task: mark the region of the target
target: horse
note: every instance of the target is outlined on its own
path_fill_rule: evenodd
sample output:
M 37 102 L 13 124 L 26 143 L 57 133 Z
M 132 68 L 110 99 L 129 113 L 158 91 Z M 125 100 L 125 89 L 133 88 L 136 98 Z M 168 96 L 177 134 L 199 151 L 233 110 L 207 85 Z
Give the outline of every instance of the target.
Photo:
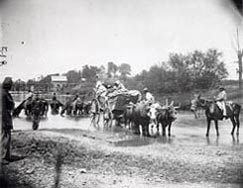
M 59 114 L 59 108 L 63 106 L 63 105 L 60 101 L 55 99 L 56 100 L 52 100 L 50 103 L 51 110 L 51 114 L 56 115 L 54 114 Z
M 215 101 L 202 99 L 199 99 L 199 102 L 201 106 L 205 109 L 205 113 L 207 120 L 207 129 L 206 134 L 207 138 L 209 136 L 210 126 L 212 119 L 215 123 L 215 127 L 217 136 L 219 136 L 218 126 L 218 122 L 219 120 L 223 120 L 223 114 L 221 110 L 218 106 Z M 241 107 L 239 104 L 235 103 L 230 103 L 232 104 L 227 103 L 226 106 L 226 112 L 228 119 L 229 117 L 231 121 L 233 126 L 231 133 L 231 135 L 234 135 L 235 128 L 237 127 L 237 129 L 236 134 L 239 135 L 239 130 L 240 122 L 239 118 L 241 109 Z
M 84 105 L 83 101 L 77 99 L 77 100 L 73 102 L 73 115 L 81 115 L 83 112 Z
M 90 101 L 85 103 L 84 102 L 83 111 L 85 115 L 91 114 L 90 113 L 91 107 L 91 102 Z

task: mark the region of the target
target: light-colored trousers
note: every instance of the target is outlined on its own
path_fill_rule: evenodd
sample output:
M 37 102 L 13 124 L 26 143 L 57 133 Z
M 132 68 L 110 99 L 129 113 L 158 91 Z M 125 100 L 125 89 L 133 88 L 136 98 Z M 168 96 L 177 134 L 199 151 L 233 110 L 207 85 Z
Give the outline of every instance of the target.
M 217 101 L 217 103 L 216 103 L 221 110 L 223 110 L 223 116 L 226 116 L 226 105 L 224 101 Z

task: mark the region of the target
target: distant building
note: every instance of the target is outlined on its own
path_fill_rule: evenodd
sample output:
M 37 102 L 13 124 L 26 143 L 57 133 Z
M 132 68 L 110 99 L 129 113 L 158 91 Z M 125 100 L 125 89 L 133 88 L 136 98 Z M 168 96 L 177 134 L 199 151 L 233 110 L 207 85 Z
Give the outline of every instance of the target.
M 51 82 L 53 86 L 52 90 L 55 91 L 62 91 L 64 86 L 67 84 L 67 77 L 65 76 L 51 76 Z

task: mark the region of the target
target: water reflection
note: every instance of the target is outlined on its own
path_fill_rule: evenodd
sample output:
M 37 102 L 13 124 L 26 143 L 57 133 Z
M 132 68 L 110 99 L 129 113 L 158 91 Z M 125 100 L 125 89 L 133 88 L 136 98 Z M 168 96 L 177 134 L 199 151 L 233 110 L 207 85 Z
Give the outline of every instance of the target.
M 170 137 L 164 136 L 160 136 L 156 138 L 157 142 L 159 143 L 168 144 L 172 144 L 173 143 L 173 139 Z
M 206 137 L 207 145 L 214 145 L 218 146 L 219 144 L 219 136 L 217 136 L 214 141 L 214 142 L 209 138 L 211 137 Z
M 232 144 L 234 145 L 238 145 L 240 143 L 239 140 L 239 135 L 236 135 L 236 139 L 234 134 L 233 136 L 232 134 Z
M 133 136 L 133 138 L 128 140 L 124 140 L 115 142 L 114 145 L 116 146 L 123 147 L 134 146 L 132 147 L 137 146 L 141 146 L 148 145 L 154 142 L 155 141 L 151 138 L 146 137 L 134 136 Z

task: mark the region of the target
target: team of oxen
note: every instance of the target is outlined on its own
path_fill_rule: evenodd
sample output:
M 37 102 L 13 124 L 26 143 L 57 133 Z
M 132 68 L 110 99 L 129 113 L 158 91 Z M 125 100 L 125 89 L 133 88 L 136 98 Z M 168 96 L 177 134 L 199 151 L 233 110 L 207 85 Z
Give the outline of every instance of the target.
M 173 101 L 168 105 L 161 106 L 159 103 L 150 104 L 144 100 L 140 100 L 141 98 L 141 93 L 137 92 L 138 94 L 134 96 L 121 94 L 118 95 L 113 98 L 105 98 L 93 99 L 91 107 L 91 123 L 95 125 L 99 125 L 102 114 L 103 116 L 103 123 L 104 127 L 111 127 L 112 125 L 119 126 L 123 124 L 125 128 L 131 129 L 134 134 L 141 134 L 145 136 L 150 136 L 149 128 L 156 126 L 157 128 L 157 135 L 159 134 L 160 126 L 162 129 L 162 135 L 166 135 L 166 128 L 168 128 L 168 136 L 172 135 L 171 134 L 171 126 L 173 121 L 176 120 L 176 116 L 177 110 L 180 106 L 173 106 L 174 102 Z M 98 106 L 101 106 L 102 111 L 101 113 Z
M 111 127 L 112 125 L 119 126 L 124 125 L 125 128 L 131 129 L 134 134 L 141 134 L 145 136 L 150 136 L 149 127 L 153 127 L 156 126 L 158 136 L 160 128 L 162 129 L 162 135 L 166 136 L 166 128 L 168 131 L 168 136 L 171 136 L 171 125 L 176 119 L 177 109 L 181 106 L 175 106 L 173 101 L 169 104 L 165 105 L 161 105 L 158 103 L 150 104 L 145 101 L 141 100 L 141 95 L 139 91 L 138 94 L 134 96 L 128 95 L 118 95 L 112 98 L 95 98 L 89 102 L 82 100 L 77 96 L 68 98 L 64 104 L 55 98 L 49 101 L 40 97 L 34 100 L 26 99 L 15 109 L 13 115 L 16 117 L 24 110 L 26 116 L 33 120 L 33 128 L 34 130 L 38 129 L 40 119 L 46 117 L 50 106 L 52 115 L 61 113 L 61 116 L 67 115 L 71 116 L 90 115 L 91 119 L 91 124 L 95 125 L 95 126 L 100 124 L 100 120 L 103 119 L 103 123 L 104 127 Z M 218 126 L 218 121 L 223 119 L 222 112 L 213 100 L 199 99 L 196 106 L 204 109 L 207 121 L 207 127 L 206 136 L 209 136 L 209 133 L 211 121 L 215 121 L 216 134 L 219 135 Z M 231 120 L 233 127 L 231 133 L 233 136 L 235 129 L 238 136 L 239 130 L 240 122 L 239 118 L 241 109 L 240 105 L 236 103 L 230 103 L 226 105 L 227 113 L 227 117 Z

